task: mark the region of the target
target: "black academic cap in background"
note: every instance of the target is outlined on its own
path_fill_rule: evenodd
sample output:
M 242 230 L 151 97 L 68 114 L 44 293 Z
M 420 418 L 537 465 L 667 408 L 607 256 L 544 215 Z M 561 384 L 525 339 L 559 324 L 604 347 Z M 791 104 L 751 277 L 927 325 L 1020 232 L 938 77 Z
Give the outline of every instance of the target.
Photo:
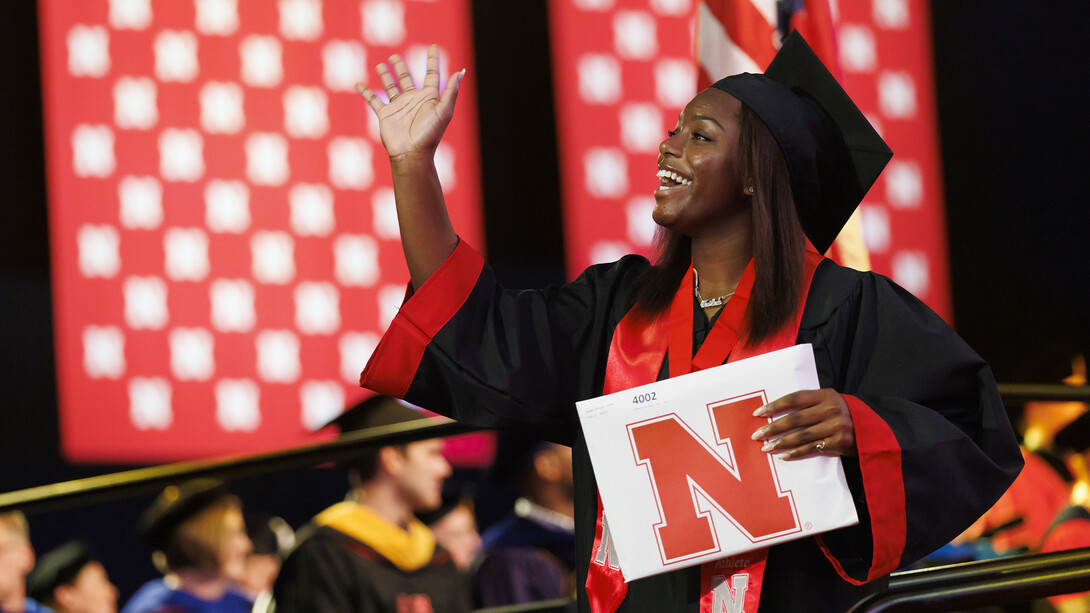
M 342 432 L 361 430 L 427 418 L 429 416 L 420 411 L 412 408 L 396 398 L 382 395 L 374 395 L 351 407 L 329 422 L 326 426 L 336 426 Z
M 441 496 L 441 502 L 438 508 L 428 511 L 419 511 L 414 514 L 423 523 L 430 526 L 439 521 L 463 503 L 470 505 L 472 510 L 472 501 L 471 488 L 452 479 L 446 479 L 443 484 Z
M 220 500 L 231 497 L 230 492 L 222 481 L 205 478 L 199 478 L 166 487 L 141 516 L 138 523 L 137 531 L 140 537 L 154 547 L 159 547 L 163 544 L 175 527 Z
M 1054 436 L 1052 446 L 1057 453 L 1083 453 L 1090 449 L 1090 412 L 1088 410 L 1059 430 Z
M 275 555 L 285 558 L 295 543 L 294 531 L 284 519 L 265 513 L 246 513 L 244 519 L 247 534 L 252 544 L 252 554 L 257 555 Z
M 27 577 L 27 595 L 39 602 L 53 601 L 53 592 L 58 586 L 72 584 L 81 570 L 89 563 L 97 561 L 95 557 L 86 544 L 80 540 L 72 540 L 38 557 L 35 567 Z
M 792 191 L 802 226 L 811 243 L 821 254 L 826 251 L 892 156 L 892 151 L 797 31 L 793 31 L 784 41 L 782 46 L 764 74 L 743 73 L 722 79 L 711 86 L 733 95 L 753 111 L 766 125 L 781 148 L 791 177 Z

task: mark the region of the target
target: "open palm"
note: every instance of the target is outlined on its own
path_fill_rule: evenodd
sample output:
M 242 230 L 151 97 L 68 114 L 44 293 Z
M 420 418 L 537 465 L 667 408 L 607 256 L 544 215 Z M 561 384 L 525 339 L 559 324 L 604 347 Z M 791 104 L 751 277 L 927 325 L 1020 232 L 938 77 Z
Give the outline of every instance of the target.
M 417 89 L 403 58 L 396 54 L 390 57 L 389 64 L 381 64 L 375 69 L 390 101 L 386 103 L 376 93 L 362 84 L 357 84 L 357 89 L 365 98 L 378 117 L 381 140 L 391 159 L 406 155 L 433 154 L 452 116 L 458 89 L 464 70 L 456 73 L 450 77 L 445 91 L 440 95 L 439 56 L 437 47 L 433 45 L 428 49 L 426 74 L 421 88 Z

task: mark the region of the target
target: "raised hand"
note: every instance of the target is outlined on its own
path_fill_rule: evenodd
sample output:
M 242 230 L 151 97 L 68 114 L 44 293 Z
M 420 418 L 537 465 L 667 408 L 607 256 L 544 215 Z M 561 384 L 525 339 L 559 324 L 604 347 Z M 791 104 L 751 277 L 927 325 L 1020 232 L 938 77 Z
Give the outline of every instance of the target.
M 448 80 L 446 89 L 440 94 L 439 54 L 437 46 L 433 45 L 428 49 L 426 74 L 421 88 L 417 90 L 403 58 L 396 54 L 391 56 L 388 61 L 375 67 L 390 102 L 385 102 L 373 91 L 361 83 L 356 85 L 356 89 L 367 101 L 378 117 L 381 140 L 391 159 L 419 154 L 432 156 L 452 116 L 459 85 L 465 70 L 454 73 Z
M 852 456 L 857 455 L 854 426 L 847 404 L 842 395 L 830 388 L 815 390 L 805 390 L 786 395 L 760 408 L 754 415 L 760 417 L 777 417 L 753 434 L 753 439 L 765 442 L 763 450 L 788 460 L 799 459 L 816 455 L 833 455 Z

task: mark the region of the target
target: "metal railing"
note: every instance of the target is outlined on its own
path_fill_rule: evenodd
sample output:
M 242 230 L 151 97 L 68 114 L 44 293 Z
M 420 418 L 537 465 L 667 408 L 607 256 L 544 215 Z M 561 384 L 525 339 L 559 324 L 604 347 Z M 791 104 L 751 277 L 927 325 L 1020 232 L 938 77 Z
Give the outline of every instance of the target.
M 41 486 L 0 494 L 0 512 L 13 509 L 29 512 L 80 505 L 153 491 L 172 483 L 196 477 L 231 478 L 264 474 L 346 460 L 374 447 L 463 434 L 478 430 L 442 417 L 433 418 L 346 433 L 332 441 L 260 454 L 162 465 Z M 950 611 L 991 604 L 1023 601 L 1053 595 L 1090 590 L 1090 552 L 1090 548 L 1053 553 L 1025 555 L 896 573 L 892 575 L 888 588 L 863 600 L 851 609 L 851 613 L 890 613 L 902 611 Z M 1012 403 L 1030 400 L 1090 402 L 1090 386 L 1000 384 L 999 389 L 1004 400 Z M 546 604 L 554 607 L 565 603 L 554 602 Z
M 162 465 L 63 482 L 0 494 L 0 512 L 17 509 L 28 513 L 119 498 L 156 490 L 170 484 L 198 477 L 230 478 L 271 473 L 349 459 L 377 446 L 402 444 L 414 441 L 463 434 L 477 430 L 443 417 L 433 417 L 424 419 L 345 433 L 333 441 L 259 454 Z
M 1090 590 L 1090 547 L 1042 554 L 1029 554 L 894 573 L 887 588 L 862 600 L 853 607 L 849 613 L 933 612 L 962 610 L 996 604 L 1020 602 L 1056 595 Z

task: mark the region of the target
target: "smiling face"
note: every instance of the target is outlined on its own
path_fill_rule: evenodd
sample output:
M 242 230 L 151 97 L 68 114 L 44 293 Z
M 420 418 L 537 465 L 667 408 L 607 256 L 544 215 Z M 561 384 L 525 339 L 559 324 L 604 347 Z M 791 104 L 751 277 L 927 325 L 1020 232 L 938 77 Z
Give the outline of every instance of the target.
M 720 231 L 734 223 L 739 213 L 745 213 L 744 189 L 739 178 L 739 116 L 742 106 L 737 99 L 720 90 L 706 89 L 693 98 L 680 115 L 676 126 L 659 146 L 658 175 L 661 186 L 655 191 L 656 205 L 652 216 L 656 223 L 696 239 Z

